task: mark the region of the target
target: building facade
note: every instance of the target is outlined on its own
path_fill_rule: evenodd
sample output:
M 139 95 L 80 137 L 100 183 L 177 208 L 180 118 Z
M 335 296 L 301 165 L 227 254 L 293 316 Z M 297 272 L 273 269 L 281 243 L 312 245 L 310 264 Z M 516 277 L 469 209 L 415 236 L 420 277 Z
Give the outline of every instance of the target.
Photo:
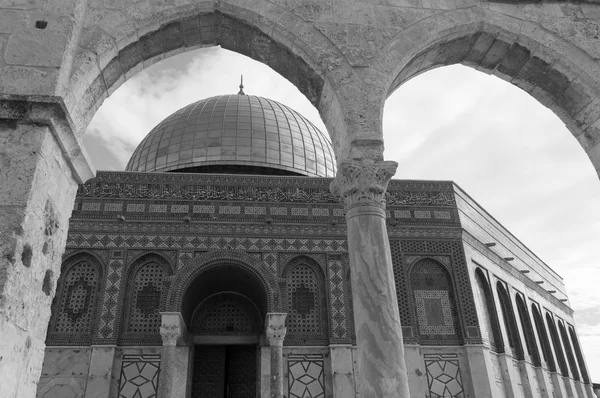
M 200 397 L 204 398 L 237 397 L 354 397 L 361 381 L 355 366 L 357 345 L 352 288 L 345 209 L 330 189 L 335 170 L 330 140 L 301 115 L 280 103 L 242 93 L 201 100 L 174 113 L 152 130 L 135 151 L 125 172 L 103 172 L 79 187 L 69 227 L 67 244 L 52 310 L 38 397 Z M 385 198 L 385 220 L 393 266 L 397 306 L 400 317 L 409 387 L 412 397 L 594 397 L 563 280 L 453 182 L 391 180 Z

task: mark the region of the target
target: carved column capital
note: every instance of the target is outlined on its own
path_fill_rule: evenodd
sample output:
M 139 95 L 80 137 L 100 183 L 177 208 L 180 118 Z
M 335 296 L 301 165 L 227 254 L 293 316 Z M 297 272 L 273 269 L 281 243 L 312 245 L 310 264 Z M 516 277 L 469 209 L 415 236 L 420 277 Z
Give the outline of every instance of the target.
M 268 313 L 267 316 L 265 328 L 265 332 L 267 340 L 270 346 L 283 346 L 283 342 L 286 335 L 287 330 L 285 326 L 286 313 Z
M 361 160 L 349 160 L 342 162 L 339 166 L 336 178 L 331 182 L 330 187 L 332 194 L 338 196 L 345 206 L 346 211 L 354 207 L 363 205 L 380 207 L 381 209 L 385 209 L 385 194 L 389 181 L 396 172 L 398 164 L 393 161 L 376 161 L 369 159 Z
M 187 338 L 187 329 L 180 312 L 161 312 L 161 323 L 160 332 L 163 343 L 163 346 L 170 346 L 185 345 Z

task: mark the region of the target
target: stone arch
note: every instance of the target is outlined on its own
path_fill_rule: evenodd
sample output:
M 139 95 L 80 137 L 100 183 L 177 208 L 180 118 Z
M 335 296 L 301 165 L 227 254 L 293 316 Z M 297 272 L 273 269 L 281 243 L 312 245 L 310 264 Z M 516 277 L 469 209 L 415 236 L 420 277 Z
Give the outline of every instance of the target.
M 552 372 L 556 372 L 556 367 L 552 350 L 546 329 L 544 325 L 543 319 L 537 305 L 533 304 L 531 305 L 534 321 L 542 349 L 543 356 L 548 368 Z
M 320 342 L 325 345 L 328 341 L 329 323 L 329 307 L 325 272 L 322 265 L 310 255 L 299 255 L 292 258 L 284 265 L 282 275 L 286 282 L 283 293 L 285 298 L 285 311 L 288 315 L 286 319 L 287 333 L 286 343 L 291 345 L 298 344 L 316 344 Z
M 575 353 L 581 374 L 583 380 L 585 384 L 590 384 L 590 381 L 586 366 L 580 346 L 573 326 L 568 324 L 568 329 L 571 340 Z
M 243 334 L 250 335 L 261 335 L 264 328 L 264 321 L 255 303 L 250 299 L 244 295 L 238 293 L 226 291 L 222 291 L 210 295 L 199 303 L 193 313 L 189 325 L 189 332 L 194 333 L 208 335 L 239 335 Z
M 518 292 L 515 296 L 519 317 L 525 340 L 527 351 L 532 360 L 533 366 L 541 366 L 541 362 L 537 345 L 531 321 L 527 307 L 523 298 Z
M 47 336 L 48 345 L 87 345 L 91 344 L 97 325 L 96 318 L 104 289 L 106 269 L 103 263 L 97 255 L 86 251 L 77 251 L 69 255 L 63 262 L 61 266 L 61 275 L 58 282 L 56 295 L 53 301 Z M 70 323 L 65 314 L 67 305 L 71 312 Z M 87 264 L 91 265 L 85 268 Z
M 337 80 L 355 75 L 345 57 L 320 31 L 285 7 L 264 0 L 242 3 L 229 0 L 223 0 L 218 2 L 203 0 L 194 4 L 157 6 L 140 9 L 134 5 L 115 5 L 115 9 L 92 10 L 86 17 L 85 26 L 81 33 L 67 85 L 65 104 L 78 131 L 82 132 L 104 99 L 129 78 L 139 71 L 167 57 L 196 48 L 218 45 L 266 64 L 294 84 L 320 112 L 332 138 L 345 134 L 345 129 L 341 128 L 344 121 L 339 119 L 340 99 L 336 92 Z
M 505 286 L 502 282 L 498 281 L 496 285 L 500 306 L 510 348 L 513 350 L 513 355 L 520 360 L 524 359 L 523 349 L 515 316 L 510 298 Z
M 476 284 L 481 291 L 482 297 L 481 296 L 483 308 L 484 326 L 479 325 L 482 328 L 487 326 L 489 329 L 489 338 L 492 349 L 499 353 L 504 352 L 504 345 L 502 335 L 497 316 L 494 300 L 493 293 L 488 280 L 482 268 L 477 267 L 475 271 Z M 480 335 L 484 336 L 483 331 Z
M 568 364 L 571 371 L 571 374 L 574 380 L 580 380 L 579 372 L 573 351 L 565 328 L 564 324 L 562 320 L 558 320 L 559 331 L 562 341 L 567 357 Z
M 448 265 L 429 257 L 421 257 L 413 262 L 409 267 L 408 271 L 410 288 L 416 322 L 418 326 L 419 337 L 421 344 L 427 344 L 431 341 L 435 344 L 440 344 L 443 340 L 449 344 L 462 344 L 462 331 L 458 304 L 456 300 L 456 292 L 451 271 Z M 428 311 L 425 305 L 426 298 L 430 303 L 430 308 L 436 307 L 434 312 Z
M 497 76 L 521 88 L 553 111 L 567 126 L 588 154 L 596 170 L 600 173 L 600 158 L 597 154 L 600 140 L 600 101 L 596 98 L 600 95 L 599 67 L 590 56 L 574 45 L 531 22 L 518 19 L 488 9 L 478 8 L 476 13 L 470 8 L 439 13 L 415 23 L 393 39 L 381 52 L 381 57 L 374 62 L 373 67 L 379 75 L 385 70 L 387 81 L 381 86 L 381 114 L 384 100 L 394 91 L 409 79 L 434 68 L 459 63 Z
M 569 373 L 560 340 L 553 317 L 549 312 L 546 312 L 546 322 L 550 331 L 550 335 L 561 374 L 566 377 L 569 377 Z
M 241 270 L 257 280 L 266 295 L 266 308 L 260 310 L 264 315 L 268 312 L 280 312 L 281 302 L 279 289 L 276 277 L 272 274 L 267 265 L 259 261 L 245 253 L 230 251 L 209 251 L 178 270 L 172 281 L 167 294 L 167 298 L 166 311 L 181 312 L 183 308 L 183 301 L 185 293 L 193 282 L 197 278 L 204 272 L 226 265 L 241 269 Z
M 157 253 L 143 253 L 134 257 L 127 265 L 125 273 L 124 291 L 121 303 L 121 312 L 119 340 L 136 341 L 148 341 L 161 342 L 159 333 L 161 318 L 159 312 L 165 309 L 166 282 L 173 273 L 173 267 L 165 257 Z M 141 271 L 145 274 L 140 275 Z

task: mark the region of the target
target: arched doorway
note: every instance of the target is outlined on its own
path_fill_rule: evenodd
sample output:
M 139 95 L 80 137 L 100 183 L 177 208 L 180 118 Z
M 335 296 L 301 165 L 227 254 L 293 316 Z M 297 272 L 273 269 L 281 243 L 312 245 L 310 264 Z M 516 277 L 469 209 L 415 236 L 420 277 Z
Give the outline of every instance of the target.
M 196 277 L 188 287 L 183 297 L 182 310 L 194 346 L 192 367 L 191 398 L 242 398 L 259 396 L 259 345 L 267 310 L 267 294 L 260 281 L 248 271 L 232 264 L 223 264 L 208 269 Z

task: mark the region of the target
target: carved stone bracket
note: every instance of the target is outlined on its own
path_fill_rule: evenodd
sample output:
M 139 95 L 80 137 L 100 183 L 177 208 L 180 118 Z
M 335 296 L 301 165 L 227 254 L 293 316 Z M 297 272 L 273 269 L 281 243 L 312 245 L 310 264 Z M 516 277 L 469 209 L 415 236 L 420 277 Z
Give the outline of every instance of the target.
M 277 346 L 282 347 L 284 339 L 286 335 L 287 330 L 285 326 L 286 313 L 268 313 L 267 318 L 265 324 L 265 332 L 267 340 L 270 346 Z
M 187 341 L 187 329 L 181 313 L 177 312 L 161 312 L 161 323 L 160 332 L 163 343 L 163 346 L 169 346 L 186 345 Z
M 346 211 L 354 207 L 363 205 L 374 206 L 385 208 L 385 194 L 389 182 L 396 171 L 398 164 L 392 161 L 376 161 L 369 159 L 358 160 L 360 161 L 352 160 L 344 161 L 338 168 L 337 177 L 330 183 L 330 189 L 333 194 L 339 197 L 345 206 Z

